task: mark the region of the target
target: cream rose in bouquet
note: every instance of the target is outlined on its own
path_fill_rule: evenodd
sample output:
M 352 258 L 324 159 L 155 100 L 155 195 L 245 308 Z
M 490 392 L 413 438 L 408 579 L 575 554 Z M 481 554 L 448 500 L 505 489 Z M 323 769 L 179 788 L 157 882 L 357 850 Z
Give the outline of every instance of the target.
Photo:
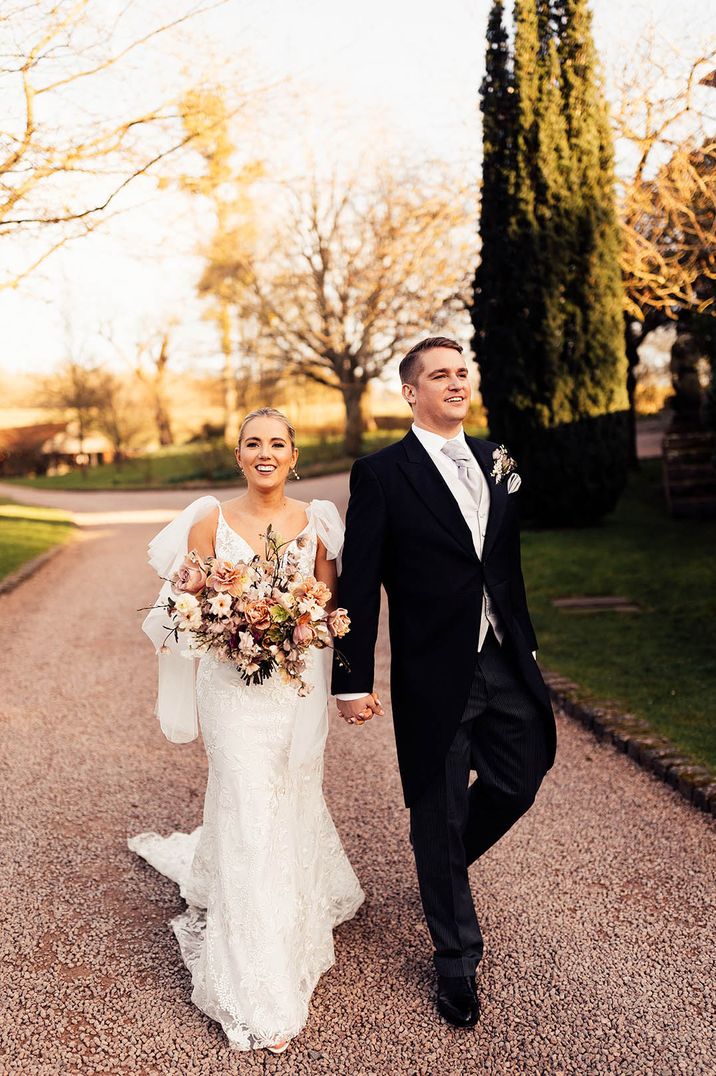
M 350 620 L 345 609 L 327 610 L 332 594 L 327 586 L 313 577 L 301 574 L 294 553 L 282 552 L 284 545 L 270 526 L 265 536 L 265 554 L 248 562 L 232 563 L 220 558 L 202 558 L 192 551 L 171 578 L 172 588 L 177 597 L 170 597 L 165 605 L 170 621 L 167 638 L 184 633 L 189 637 L 185 655 L 191 657 L 210 652 L 236 668 L 247 683 L 260 684 L 276 671 L 286 683 L 294 684 L 300 696 L 306 696 L 312 688 L 303 678 L 306 668 L 305 656 L 310 648 L 333 647 L 341 664 L 346 662 L 332 641 L 349 632 Z

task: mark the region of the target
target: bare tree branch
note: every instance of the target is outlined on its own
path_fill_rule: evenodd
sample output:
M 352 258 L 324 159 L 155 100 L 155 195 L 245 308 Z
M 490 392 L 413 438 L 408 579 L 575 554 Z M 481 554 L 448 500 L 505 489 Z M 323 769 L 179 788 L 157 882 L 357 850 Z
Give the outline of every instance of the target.
M 713 213 L 716 196 L 714 189 L 714 142 L 706 137 L 706 118 L 703 109 L 703 89 L 697 100 L 697 89 L 716 61 L 716 45 L 707 45 L 697 56 L 683 57 L 675 47 L 661 43 L 652 27 L 622 71 L 616 76 L 617 100 L 613 113 L 615 132 L 623 147 L 634 149 L 632 169 L 620 177 L 620 206 L 624 243 L 622 256 L 627 316 L 653 328 L 662 321 L 675 319 L 684 307 L 701 313 L 713 305 L 712 288 L 702 286 L 713 277 L 714 254 Z M 657 317 L 646 317 L 650 311 L 659 313 Z
M 431 187 L 423 176 L 383 177 L 373 183 L 312 182 L 307 189 L 290 191 L 290 209 L 271 246 L 249 259 L 227 255 L 225 243 L 221 259 L 208 267 L 204 278 L 207 289 L 231 298 L 239 317 L 254 317 L 260 325 L 258 346 L 269 362 L 282 364 L 288 373 L 300 373 L 313 381 L 341 392 L 347 412 L 347 451 L 358 451 L 362 421 L 362 402 L 367 387 L 411 341 L 451 315 L 455 320 L 466 298 L 475 252 L 467 192 L 445 176 L 436 177 Z
M 108 120 L 100 111 L 88 118 L 81 106 L 58 128 L 48 117 L 67 112 L 67 88 L 86 82 L 85 94 L 109 72 L 123 68 L 131 55 L 184 25 L 223 6 L 228 0 L 182 0 L 170 21 L 150 27 L 129 40 L 114 44 L 118 30 L 136 4 L 124 3 L 113 20 L 94 35 L 90 18 L 91 0 L 37 0 L 32 4 L 16 3 L 0 20 L 0 36 L 8 40 L 2 51 L 17 58 L 17 64 L 8 63 L 0 73 L 0 85 L 19 106 L 19 115 L 11 110 L 0 140 L 0 237 L 22 234 L 32 246 L 25 265 L 0 278 L 0 287 L 16 287 L 70 239 L 86 234 L 89 221 L 102 216 L 128 187 L 192 146 L 194 139 L 182 130 L 182 117 L 175 101 L 168 101 L 137 114 Z M 75 185 L 67 196 L 67 179 L 81 177 L 117 177 L 111 186 L 93 192 L 89 183 Z M 244 102 L 238 99 L 234 110 L 238 112 Z
M 151 30 L 128 45 L 110 58 L 92 66 L 40 87 L 35 91 L 37 95 L 50 92 L 105 71 L 119 63 L 133 52 L 156 38 L 201 15 L 226 5 L 229 0 L 215 0 L 215 2 L 203 6 L 199 5 L 175 19 Z M 86 0 L 76 6 L 80 9 L 86 7 Z

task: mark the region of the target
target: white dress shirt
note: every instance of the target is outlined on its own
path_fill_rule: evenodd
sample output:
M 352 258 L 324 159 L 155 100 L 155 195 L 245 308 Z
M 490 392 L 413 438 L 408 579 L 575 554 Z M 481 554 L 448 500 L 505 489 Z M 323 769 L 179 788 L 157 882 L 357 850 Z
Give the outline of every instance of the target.
M 476 507 L 471 493 L 459 477 L 458 464 L 441 450 L 449 439 L 430 431 L 425 430 L 413 424 L 412 430 L 435 464 L 458 505 L 471 533 L 476 554 L 481 559 L 489 515 L 490 505 L 490 494 L 489 485 L 479 465 L 475 459 L 474 470 L 481 485 L 479 511 Z M 497 638 L 501 642 L 504 636 L 496 614 L 490 603 L 486 590 L 483 588 L 483 595 L 478 640 L 478 652 L 482 649 L 489 627 L 491 624 Z M 464 430 L 461 428 L 458 434 L 450 439 L 465 446 L 468 452 L 472 455 L 465 439 Z
M 457 464 L 441 450 L 449 439 L 413 424 L 412 431 L 429 455 L 456 501 L 470 530 L 477 556 L 481 559 L 490 506 L 490 492 L 488 483 L 476 459 L 475 469 L 482 486 L 479 511 L 470 492 L 459 477 Z M 477 652 L 482 649 L 490 623 L 497 638 L 501 642 L 504 636 L 495 612 L 490 603 L 487 593 L 483 588 L 482 603 Z M 364 697 L 367 692 L 338 694 L 336 698 L 347 701 Z M 462 427 L 452 440 L 463 443 L 470 453 Z

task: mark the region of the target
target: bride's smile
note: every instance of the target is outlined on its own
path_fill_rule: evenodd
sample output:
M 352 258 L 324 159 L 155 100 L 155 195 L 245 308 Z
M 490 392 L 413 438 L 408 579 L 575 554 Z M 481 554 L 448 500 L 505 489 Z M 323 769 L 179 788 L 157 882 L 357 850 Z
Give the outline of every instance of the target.
M 235 453 L 237 462 L 247 481 L 250 490 L 253 487 L 261 493 L 282 489 L 290 473 L 295 467 L 298 457 L 298 451 L 287 437 L 284 424 L 274 417 L 260 416 L 252 419 Z

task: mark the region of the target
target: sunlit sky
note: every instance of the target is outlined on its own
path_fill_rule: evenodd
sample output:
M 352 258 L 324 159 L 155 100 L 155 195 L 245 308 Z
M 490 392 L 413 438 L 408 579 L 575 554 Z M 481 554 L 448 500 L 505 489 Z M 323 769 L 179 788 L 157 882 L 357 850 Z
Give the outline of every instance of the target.
M 479 175 L 480 133 L 477 93 L 484 66 L 484 36 L 490 0 L 363 0 L 359 3 L 317 0 L 265 0 L 261 3 L 232 0 L 173 37 L 171 48 L 149 49 L 134 58 L 126 92 L 140 103 L 180 88 L 209 69 L 226 71 L 226 77 L 263 85 L 282 84 L 269 92 L 245 138 L 267 162 L 269 176 L 290 180 L 309 171 L 369 167 L 374 156 L 442 160 L 463 177 Z M 196 249 L 211 227 L 210 216 L 195 202 L 147 181 L 129 187 L 118 206 L 123 212 L 96 233 L 65 247 L 16 291 L 0 293 L 1 367 L 7 370 L 45 371 L 74 351 L 86 357 L 110 355 L 100 333 L 111 335 L 125 354 L 169 319 L 174 322 L 176 363 L 208 370 L 217 365 L 219 349 L 211 326 L 203 321 L 194 288 L 202 265 Z M 595 38 L 607 71 L 628 62 L 634 43 L 649 25 L 685 49 L 702 35 L 709 11 L 716 16 L 716 0 L 593 0 Z M 147 0 L 134 11 L 138 30 L 161 21 L 161 13 L 177 9 L 166 0 Z M 113 14 L 120 5 L 112 0 L 96 0 L 95 9 Z M 19 263 L 24 252 L 18 243 L 13 252 Z

